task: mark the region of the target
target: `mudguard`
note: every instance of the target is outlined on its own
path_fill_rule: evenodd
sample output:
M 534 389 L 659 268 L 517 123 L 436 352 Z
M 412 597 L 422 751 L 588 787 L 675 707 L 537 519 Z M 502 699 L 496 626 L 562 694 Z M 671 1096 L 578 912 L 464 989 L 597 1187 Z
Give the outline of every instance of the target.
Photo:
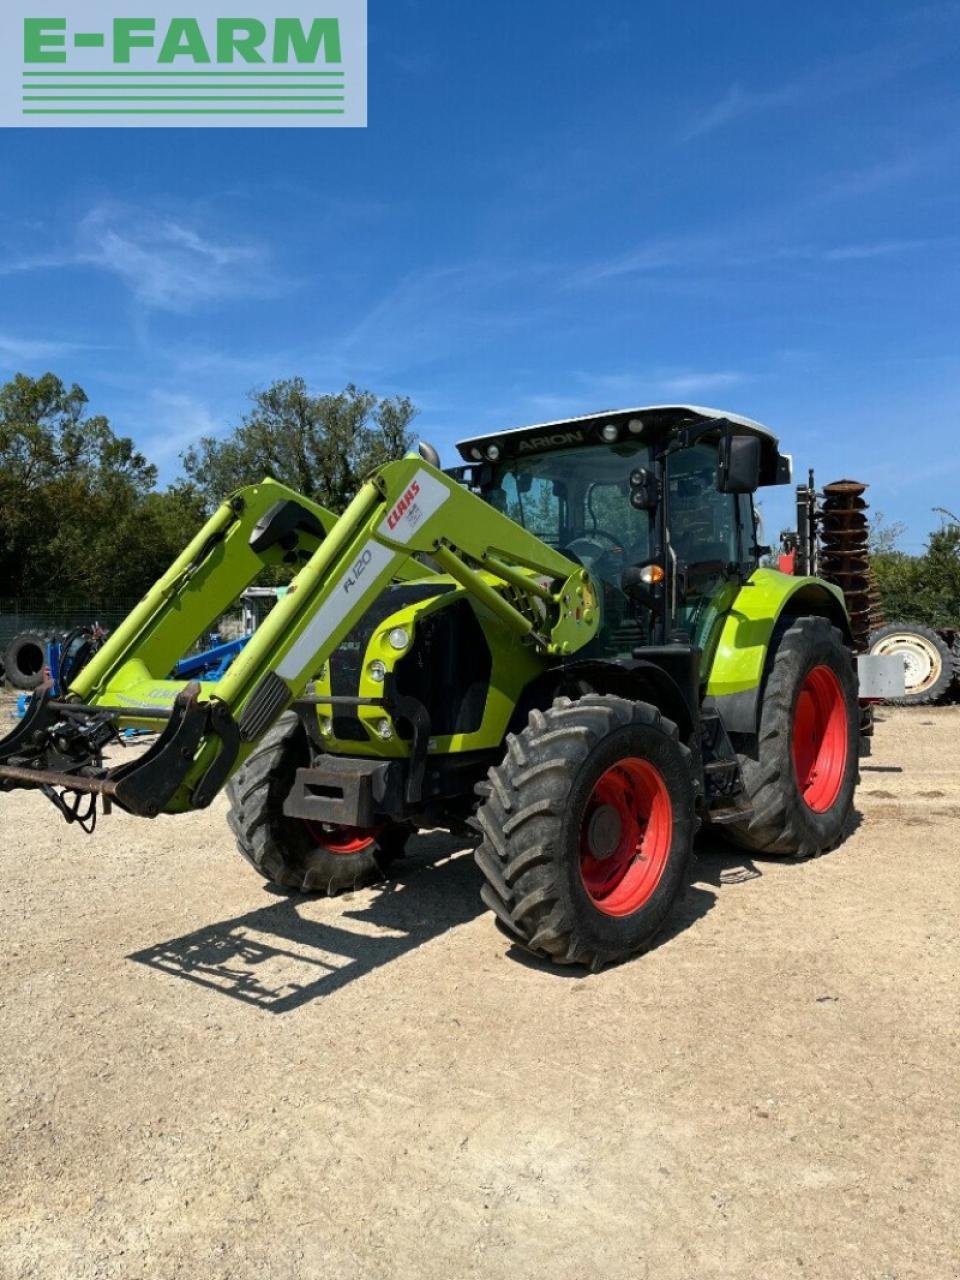
M 850 627 L 842 590 L 818 578 L 791 576 L 772 569 L 761 568 L 755 571 L 741 588 L 724 620 L 707 676 L 706 695 L 710 703 L 719 713 L 728 732 L 746 734 L 756 733 L 759 702 L 768 659 L 784 619 L 803 615 L 826 616 L 850 639 Z

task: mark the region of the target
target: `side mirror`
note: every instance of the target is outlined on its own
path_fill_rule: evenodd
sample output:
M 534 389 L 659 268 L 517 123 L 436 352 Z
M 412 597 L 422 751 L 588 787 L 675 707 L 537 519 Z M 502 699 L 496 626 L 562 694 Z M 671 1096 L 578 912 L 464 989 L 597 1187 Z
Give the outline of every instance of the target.
M 722 494 L 752 494 L 758 489 L 760 480 L 761 442 L 756 436 L 726 434 L 721 440 L 719 470 L 717 487 Z

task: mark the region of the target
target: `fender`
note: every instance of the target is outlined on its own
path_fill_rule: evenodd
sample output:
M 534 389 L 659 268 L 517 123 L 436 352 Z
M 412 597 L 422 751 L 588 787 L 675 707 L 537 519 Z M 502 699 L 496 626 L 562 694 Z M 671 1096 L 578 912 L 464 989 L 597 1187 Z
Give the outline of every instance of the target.
M 575 697 L 587 692 L 613 695 L 633 700 L 650 702 L 677 724 L 682 740 L 689 744 L 697 741 L 699 725 L 697 701 L 695 649 L 680 645 L 671 647 L 680 663 L 688 654 L 690 679 L 686 681 L 678 665 L 676 677 L 656 661 L 641 657 L 628 664 L 589 659 L 569 662 L 545 672 L 528 686 L 517 706 L 509 728 L 516 733 L 525 726 L 531 709 L 548 709 L 555 697 L 565 694 Z
M 845 639 L 850 642 L 850 626 L 842 591 L 837 587 L 818 578 L 789 576 L 776 570 L 761 568 L 754 572 L 738 593 L 726 617 L 707 677 L 706 696 L 710 705 L 718 711 L 728 733 L 753 734 L 757 731 L 759 706 L 763 685 L 781 632 L 791 619 L 801 616 L 825 616 L 843 632 Z

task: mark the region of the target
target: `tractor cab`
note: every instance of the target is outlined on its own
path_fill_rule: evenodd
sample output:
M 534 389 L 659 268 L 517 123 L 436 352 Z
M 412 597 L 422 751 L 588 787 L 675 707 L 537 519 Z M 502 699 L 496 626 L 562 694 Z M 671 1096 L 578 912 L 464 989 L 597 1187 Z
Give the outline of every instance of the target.
M 639 647 L 684 640 L 708 654 L 716 625 L 765 550 L 758 546 L 752 495 L 761 484 L 790 483 L 790 459 L 779 452 L 776 439 L 766 427 L 740 416 L 692 406 L 661 406 L 621 411 L 516 430 L 466 441 L 457 446 L 468 465 L 457 470 L 462 479 L 492 506 L 588 570 L 602 592 L 602 626 L 592 646 L 593 655 L 606 658 L 628 657 Z

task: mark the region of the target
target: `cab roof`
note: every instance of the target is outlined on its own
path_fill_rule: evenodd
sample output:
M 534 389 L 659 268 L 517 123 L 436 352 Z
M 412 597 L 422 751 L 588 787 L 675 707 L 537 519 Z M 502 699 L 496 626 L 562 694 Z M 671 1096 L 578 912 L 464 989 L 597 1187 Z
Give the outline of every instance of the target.
M 506 452 L 521 451 L 525 452 L 591 443 L 599 439 L 599 433 L 605 425 L 613 425 L 623 432 L 623 439 L 660 436 L 674 429 L 716 419 L 724 419 L 750 433 L 760 436 L 776 447 L 778 439 L 770 429 L 751 419 L 723 410 L 691 405 L 656 405 L 635 408 L 614 410 L 540 424 L 514 428 L 470 438 L 456 445 L 465 462 L 479 462 L 484 447 L 494 443 L 502 446 Z M 520 446 L 528 441 L 527 449 Z

